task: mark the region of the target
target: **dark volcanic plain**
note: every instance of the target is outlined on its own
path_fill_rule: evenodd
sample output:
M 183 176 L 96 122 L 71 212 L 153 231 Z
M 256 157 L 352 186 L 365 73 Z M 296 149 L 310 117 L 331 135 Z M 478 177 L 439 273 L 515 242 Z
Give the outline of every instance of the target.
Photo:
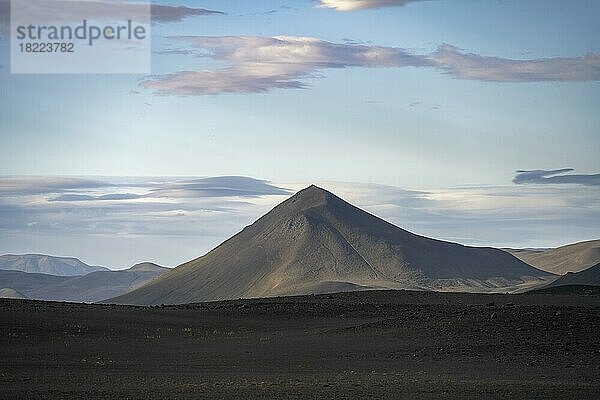
M 375 291 L 150 307 L 72 304 L 19 300 L 0 300 L 0 397 L 30 399 L 179 399 L 252 399 L 377 398 L 400 399 L 600 399 L 600 295 L 596 289 L 586 295 L 550 294 L 493 295 L 396 291 Z

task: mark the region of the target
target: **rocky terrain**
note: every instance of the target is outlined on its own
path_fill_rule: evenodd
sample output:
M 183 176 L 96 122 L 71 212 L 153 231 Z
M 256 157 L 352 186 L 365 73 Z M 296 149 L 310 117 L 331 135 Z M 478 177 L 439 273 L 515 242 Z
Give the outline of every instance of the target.
M 374 398 L 405 399 L 598 399 L 600 395 L 600 293 L 591 291 L 587 295 L 545 294 L 494 295 L 397 291 L 366 291 L 336 294 L 146 307 L 57 303 L 22 300 L 0 300 L 0 399 L 211 399 L 355 399 Z

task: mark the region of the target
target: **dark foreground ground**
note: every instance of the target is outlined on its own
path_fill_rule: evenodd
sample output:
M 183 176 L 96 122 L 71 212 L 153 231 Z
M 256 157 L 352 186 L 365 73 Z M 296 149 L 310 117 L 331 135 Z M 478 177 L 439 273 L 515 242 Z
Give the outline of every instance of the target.
M 600 296 L 543 294 L 503 295 L 445 294 L 396 291 L 381 291 L 287 298 L 250 300 L 161 307 L 137 307 L 56 303 L 16 300 L 0 300 L 0 398 L 119 399 L 129 398 L 166 399 L 262 399 L 371 398 L 400 399 L 600 399 Z

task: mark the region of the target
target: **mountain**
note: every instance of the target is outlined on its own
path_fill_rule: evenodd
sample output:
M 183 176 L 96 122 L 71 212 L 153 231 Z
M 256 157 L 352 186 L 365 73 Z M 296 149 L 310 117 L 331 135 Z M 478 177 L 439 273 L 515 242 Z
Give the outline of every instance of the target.
M 12 288 L 21 293 L 33 299 L 42 299 L 36 296 L 36 291 L 43 287 L 48 287 L 60 284 L 74 278 L 72 277 L 58 276 L 36 273 L 28 273 L 20 271 L 8 270 L 0 270 L 0 287 Z
M 125 271 L 134 272 L 158 272 L 160 273 L 165 272 L 169 269 L 168 268 L 160 266 L 156 264 L 149 262 L 144 262 L 136 264 L 135 265 Z
M 183 264 L 146 286 L 108 301 L 129 304 L 170 304 L 203 301 L 325 292 L 338 288 L 351 290 L 374 288 L 460 290 L 476 290 L 485 291 L 533 282 L 541 282 L 552 275 L 530 266 L 504 251 L 491 248 L 474 248 L 415 235 L 351 205 L 327 191 L 313 185 L 299 192 L 279 205 L 255 222 L 202 257 Z
M 600 240 L 593 240 L 567 245 L 553 249 L 535 250 L 525 250 L 509 249 L 508 251 L 523 261 L 535 267 L 545 271 L 561 275 L 571 272 L 578 272 L 586 269 L 596 264 L 600 263 Z
M 95 302 L 121 295 L 142 286 L 158 277 L 169 269 L 150 263 L 143 263 L 122 271 L 97 271 L 81 276 L 74 277 L 56 276 L 46 274 L 28 273 L 17 271 L 0 271 L 0 287 L 11 287 L 31 299 L 79 302 Z
M 21 293 L 11 288 L 0 288 L 0 298 L 17 299 L 27 299 L 27 297 Z
M 579 285 L 596 286 L 600 286 L 600 263 L 591 267 L 579 272 L 574 273 L 570 272 L 560 277 L 545 287 L 553 287 L 569 285 Z
M 59 276 L 81 276 L 96 271 L 108 271 L 108 268 L 97 266 L 90 266 L 75 258 L 65 257 L 59 257 L 35 254 L 28 254 L 24 255 L 4 255 L 0 256 L 0 270 L 14 270 L 32 273 L 41 273 Z

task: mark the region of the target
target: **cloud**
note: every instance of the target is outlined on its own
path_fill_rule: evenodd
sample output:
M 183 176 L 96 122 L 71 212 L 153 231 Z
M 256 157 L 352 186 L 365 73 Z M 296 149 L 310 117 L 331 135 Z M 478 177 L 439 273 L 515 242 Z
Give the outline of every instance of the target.
M 177 179 L 173 181 L 132 184 L 134 183 L 115 184 L 114 187 L 134 187 L 145 192 L 141 193 L 111 193 L 99 195 L 68 193 L 49 199 L 51 202 L 100 201 L 150 199 L 169 199 L 228 197 L 255 197 L 273 195 L 287 195 L 292 194 L 289 190 L 275 186 L 264 180 L 240 176 L 222 176 L 216 177 L 189 179 Z
M 335 9 L 337 11 L 354 11 L 359 10 L 380 8 L 384 7 L 403 6 L 413 2 L 427 1 L 429 0 L 319 0 L 319 4 L 318 7 Z
M 600 80 L 600 54 L 590 54 L 582 57 L 564 58 L 550 58 L 527 60 L 519 60 L 484 56 L 476 54 L 460 52 L 456 47 L 444 43 L 431 57 L 437 67 L 455 78 L 485 81 L 508 82 L 568 81 L 593 81 Z
M 43 253 L 76 255 L 108 265 L 125 267 L 136 259 L 152 259 L 167 265 L 174 265 L 197 256 L 209 250 L 253 221 L 292 193 L 267 181 L 246 177 L 227 176 L 204 178 L 106 178 L 102 182 L 71 178 L 40 177 L 36 178 L 21 177 L 1 178 L 0 191 L 0 253 L 28 249 Z
M 53 202 L 62 201 L 60 202 L 79 201 L 87 201 L 102 200 L 106 201 L 117 200 L 126 200 L 139 199 L 145 197 L 144 195 L 135 194 L 129 193 L 114 193 L 112 194 L 108 194 L 96 196 L 91 195 L 71 194 L 64 194 L 57 197 L 51 198 L 47 201 Z
M 267 181 L 247 177 L 235 176 L 223 176 L 221 177 L 200 178 L 191 180 L 178 181 L 166 184 L 159 188 L 152 189 L 149 196 L 158 197 L 173 197 L 177 198 L 192 197 L 231 197 L 235 196 L 244 197 L 253 197 L 271 195 L 288 195 L 292 193 L 289 190 L 278 187 L 271 184 Z
M 188 17 L 197 16 L 215 15 L 224 14 L 223 12 L 219 11 L 209 10 L 201 8 L 192 8 L 184 6 L 178 6 L 162 5 L 153 3 L 151 7 L 152 22 L 175 22 L 180 21 Z
M 148 77 L 140 81 L 139 86 L 151 90 L 160 95 L 172 95 L 189 96 L 228 93 L 258 93 L 276 89 L 307 88 L 306 79 L 322 76 L 321 71 L 332 68 L 336 69 L 353 67 L 382 68 L 427 67 L 437 69 L 457 79 L 506 82 L 571 81 L 600 80 L 600 55 L 570 58 L 553 58 L 533 60 L 514 60 L 460 52 L 456 47 L 445 44 L 432 54 L 417 55 L 400 48 L 350 43 L 338 44 L 314 38 L 282 36 L 270 37 L 244 36 L 212 37 L 181 36 L 170 38 L 193 47 L 189 49 L 170 50 L 179 53 L 185 53 L 198 57 L 208 57 L 228 65 L 219 69 L 190 70 Z
M 517 184 L 574 184 L 590 186 L 596 186 L 600 185 L 600 174 L 565 174 L 575 170 L 570 168 L 564 168 L 566 169 L 548 170 L 518 170 L 513 182 Z
M 161 23 L 177 22 L 189 17 L 225 14 L 223 12 L 193 7 L 158 4 L 131 1 L 113 0 L 27 0 L 28 13 L 26 21 L 12 21 L 16 25 L 27 25 L 32 22 L 42 22 L 46 24 L 55 23 L 81 23 L 82 16 L 89 20 L 95 19 L 104 20 L 121 20 L 146 21 L 151 14 L 151 22 Z M 10 0 L 0 0 L 0 29 L 4 32 L 8 32 L 10 15 Z
M 187 179 L 170 179 L 162 178 L 156 181 L 141 181 L 137 179 L 128 179 L 124 182 L 107 182 L 93 179 L 66 177 L 0 176 L 0 197 L 42 196 L 49 203 L 86 202 L 98 201 L 112 204 L 132 200 L 145 200 L 155 203 L 160 200 L 192 198 L 198 199 L 235 197 L 246 198 L 275 195 L 288 195 L 292 193 L 287 189 L 276 186 L 267 181 L 243 176 L 227 176 Z
M 389 47 L 341 44 L 337 44 L 313 38 L 281 36 L 273 37 L 240 36 L 232 37 L 196 37 L 186 36 L 173 38 L 210 52 L 210 58 L 229 63 L 229 67 L 217 70 L 183 71 L 172 74 L 153 77 L 141 81 L 139 86 L 156 91 L 160 94 L 193 95 L 200 95 L 226 93 L 252 93 L 263 92 L 276 88 L 306 88 L 303 79 L 316 76 L 319 70 L 330 68 L 363 67 L 400 67 L 429 65 L 426 59 L 414 56 L 403 50 Z
M 99 180 L 83 178 L 59 177 L 14 176 L 4 176 L 0 178 L 0 196 L 13 195 L 26 195 L 35 194 L 56 193 L 73 190 L 99 188 L 111 185 Z
M 248 207 L 250 201 L 261 204 L 263 198 L 289 196 L 292 192 L 263 180 L 247 177 L 223 176 L 204 178 L 107 178 L 108 182 L 73 178 L 49 177 L 13 177 L 0 179 L 0 229 L 25 229 L 30 221 L 37 221 L 35 228 L 37 232 L 66 232 L 88 234 L 113 234 L 126 232 L 132 235 L 148 234 L 177 235 L 208 229 L 216 214 L 225 214 Z M 174 215 L 187 217 L 186 224 L 191 220 L 200 224 L 196 227 L 189 225 L 151 225 Z M 230 224 L 221 220 L 225 228 Z

